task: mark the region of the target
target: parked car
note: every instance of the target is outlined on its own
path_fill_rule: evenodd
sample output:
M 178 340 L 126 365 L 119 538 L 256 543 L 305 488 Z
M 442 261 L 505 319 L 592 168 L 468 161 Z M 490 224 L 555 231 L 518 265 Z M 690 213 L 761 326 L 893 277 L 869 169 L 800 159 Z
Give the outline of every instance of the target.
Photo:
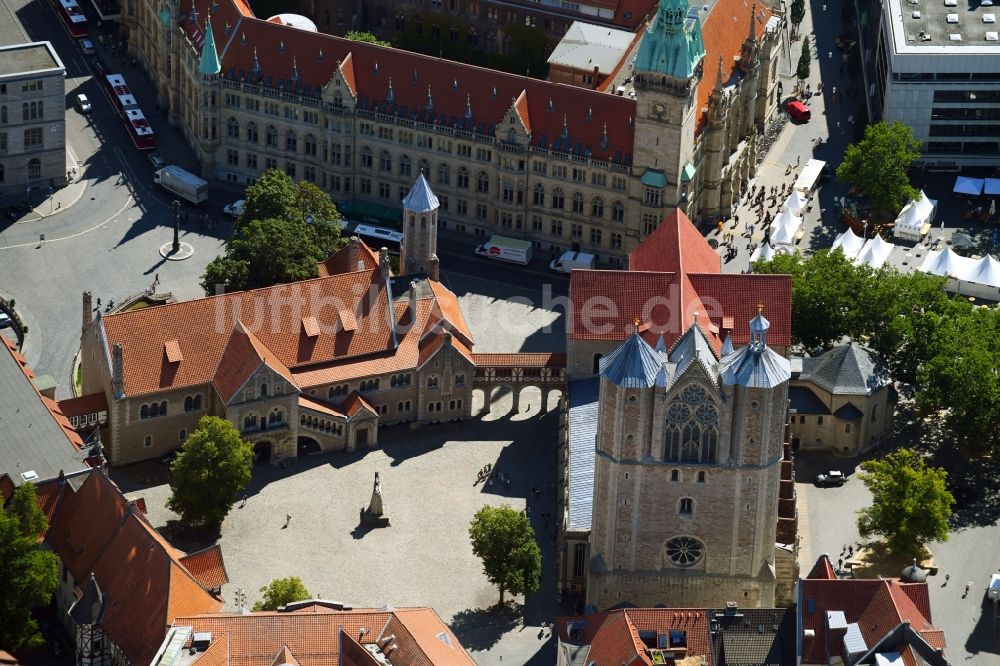
M 81 93 L 76 96 L 75 101 L 75 105 L 77 109 L 80 113 L 86 114 L 91 112 L 92 106 L 88 98 L 85 94 Z
M 222 208 L 224 213 L 233 217 L 240 217 L 243 213 L 245 209 L 245 199 L 240 199 Z
M 169 164 L 157 153 L 151 153 L 148 158 L 155 171 L 163 168 Z
M 801 123 L 805 123 L 809 121 L 811 117 L 811 111 L 808 106 L 797 100 L 793 100 L 786 104 L 786 110 L 794 121 Z
M 97 76 L 103 76 L 109 73 L 110 70 L 108 68 L 100 58 L 96 55 L 91 57 L 91 64 Z
M 12 323 L 10 316 L 3 312 L 0 312 L 0 329 L 4 328 L 9 327 Z
M 96 52 L 94 44 L 90 39 L 81 39 L 79 43 L 81 50 L 84 55 L 92 55 Z
M 847 480 L 846 476 L 841 471 L 835 470 L 832 470 L 819 474 L 816 478 L 815 482 L 817 486 L 825 487 L 834 486 L 841 486 L 845 484 Z

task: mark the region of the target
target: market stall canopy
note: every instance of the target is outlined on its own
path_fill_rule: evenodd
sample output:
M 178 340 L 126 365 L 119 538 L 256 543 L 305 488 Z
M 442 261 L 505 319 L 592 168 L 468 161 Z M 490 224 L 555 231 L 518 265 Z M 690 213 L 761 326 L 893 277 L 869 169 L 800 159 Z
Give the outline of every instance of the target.
M 1000 261 L 996 260 L 990 255 L 986 255 L 977 263 L 974 272 L 970 277 L 970 281 L 985 285 L 1000 288 Z
M 963 249 L 975 249 L 978 245 L 968 234 L 960 232 L 954 234 L 949 242 L 953 247 Z
M 977 196 L 981 194 L 984 186 L 984 179 L 970 178 L 971 177 L 957 176 L 953 192 L 968 195 Z
M 929 225 L 934 215 L 936 203 L 928 198 L 921 189 L 919 196 L 907 204 L 896 218 L 894 228 L 894 236 L 914 240 L 920 240 L 929 229 Z
M 770 226 L 772 233 L 784 226 L 792 225 L 797 227 L 801 226 L 802 222 L 801 218 L 794 214 L 791 210 L 786 209 L 774 219 Z
M 792 194 L 788 197 L 783 206 L 784 209 L 790 211 L 794 214 L 799 215 L 805 208 L 808 204 L 808 200 L 801 192 L 793 189 Z
M 852 260 L 861 252 L 865 245 L 864 239 L 854 233 L 853 229 L 849 229 L 838 236 L 835 240 L 831 249 L 841 249 L 846 258 Z
M 766 262 L 772 259 L 777 254 L 774 249 L 770 244 L 766 243 L 755 249 L 750 258 L 750 263 L 753 264 L 760 262 Z
M 876 235 L 875 237 L 867 241 L 864 247 L 854 260 L 855 265 L 865 265 L 875 269 L 881 268 L 885 264 L 895 247 L 896 246 L 884 240 L 880 235 Z
M 986 178 L 984 182 L 984 193 L 988 195 L 1000 195 L 1000 179 Z
M 792 215 L 789 211 L 785 211 L 772 225 L 771 229 L 770 240 L 773 245 L 792 245 L 796 240 L 796 236 L 802 226 L 802 219 Z
M 937 275 L 963 279 L 972 274 L 975 261 L 957 254 L 951 248 L 947 247 L 942 250 L 929 252 L 920 268 L 921 271 Z

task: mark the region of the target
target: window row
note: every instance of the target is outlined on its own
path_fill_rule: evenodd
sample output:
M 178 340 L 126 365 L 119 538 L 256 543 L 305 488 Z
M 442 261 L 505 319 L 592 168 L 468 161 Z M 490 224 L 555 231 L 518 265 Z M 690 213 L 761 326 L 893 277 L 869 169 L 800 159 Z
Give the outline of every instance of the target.
M 285 425 L 284 414 L 282 409 L 278 408 L 273 408 L 269 414 L 259 416 L 254 412 L 250 412 L 245 415 L 243 421 L 243 432 L 251 431 L 264 430 Z
M 672 469 L 670 473 L 670 478 L 671 482 L 682 482 L 683 476 L 679 469 Z M 707 480 L 707 475 L 705 471 L 698 471 L 696 477 L 697 483 L 705 483 Z
M 302 414 L 300 417 L 300 425 L 306 427 L 333 435 L 339 436 L 343 435 L 343 424 L 329 419 L 315 418 L 311 415 Z
M 167 401 L 161 401 L 140 405 L 140 419 L 154 418 L 168 415 L 168 405 Z
M 37 179 L 41 177 L 41 161 L 37 158 L 33 158 L 28 161 L 28 179 Z M 5 175 L 6 171 L 4 163 L 0 163 L 0 183 L 5 182 Z M 4 148 L 0 145 L 0 152 L 3 152 Z M 3 134 L 0 134 L 0 138 L 2 138 Z

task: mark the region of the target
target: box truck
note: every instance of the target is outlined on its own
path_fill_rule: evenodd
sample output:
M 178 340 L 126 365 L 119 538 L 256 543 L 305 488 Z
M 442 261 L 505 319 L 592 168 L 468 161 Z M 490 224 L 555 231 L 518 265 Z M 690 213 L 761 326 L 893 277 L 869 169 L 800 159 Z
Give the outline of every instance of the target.
M 154 172 L 154 182 L 169 192 L 193 204 L 197 205 L 207 200 L 208 196 L 208 182 L 201 178 L 175 165 L 170 165 Z
M 533 247 L 531 242 L 494 235 L 486 242 L 476 247 L 474 251 L 476 255 L 493 260 L 514 263 L 520 265 L 527 265 L 531 260 Z
M 559 258 L 554 260 L 549 263 L 550 270 L 557 272 L 569 274 L 573 269 L 594 269 L 596 265 L 596 256 L 589 253 L 581 252 L 565 251 Z

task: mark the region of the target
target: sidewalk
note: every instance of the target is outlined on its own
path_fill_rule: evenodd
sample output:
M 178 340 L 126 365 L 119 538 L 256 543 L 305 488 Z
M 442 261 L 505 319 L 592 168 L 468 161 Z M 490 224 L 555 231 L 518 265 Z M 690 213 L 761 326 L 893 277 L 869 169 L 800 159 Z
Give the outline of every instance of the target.
M 31 209 L 23 213 L 16 219 L 7 218 L 15 223 L 22 222 L 34 222 L 65 211 L 80 201 L 88 189 L 88 182 L 79 168 L 74 166 L 69 169 L 76 169 L 76 175 L 70 179 L 67 185 L 61 188 L 55 189 L 51 197 L 47 195 L 48 188 L 37 187 L 30 192 Z M 5 211 L 13 206 L 25 204 L 25 194 L 10 194 L 0 198 L 0 205 Z M 71 150 L 67 146 L 67 164 L 77 165 L 77 161 Z

